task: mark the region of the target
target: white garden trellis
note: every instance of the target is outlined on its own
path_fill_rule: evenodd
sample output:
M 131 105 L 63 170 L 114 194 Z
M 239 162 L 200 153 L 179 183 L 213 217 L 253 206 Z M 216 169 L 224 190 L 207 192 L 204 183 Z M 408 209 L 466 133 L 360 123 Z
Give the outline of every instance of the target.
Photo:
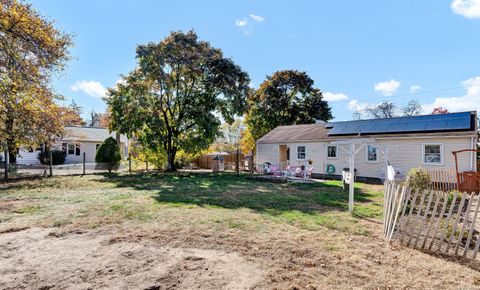
M 355 155 L 367 145 L 372 144 L 376 142 L 376 140 L 372 138 L 357 138 L 359 139 L 354 139 L 339 141 L 334 141 L 330 143 L 333 145 L 349 145 L 349 149 L 346 149 L 341 146 L 338 146 L 347 154 L 349 161 L 349 172 L 347 176 L 347 182 L 349 185 L 349 212 L 353 214 L 354 198 L 354 181 Z M 356 146 L 358 143 L 359 147 L 357 149 Z

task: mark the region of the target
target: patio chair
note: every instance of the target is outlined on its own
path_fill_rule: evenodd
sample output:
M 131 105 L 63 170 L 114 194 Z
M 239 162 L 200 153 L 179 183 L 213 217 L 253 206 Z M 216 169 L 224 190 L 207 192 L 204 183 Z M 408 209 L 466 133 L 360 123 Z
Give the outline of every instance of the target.
M 294 166 L 288 165 L 286 169 L 287 170 L 282 171 L 283 176 L 286 177 L 294 177 L 295 175 L 295 171 L 296 167 Z
M 297 167 L 294 172 L 295 176 L 298 177 L 302 177 L 304 176 L 303 171 L 301 168 L 302 167 Z
M 275 166 L 271 165 L 270 168 L 270 172 L 275 176 L 282 176 L 282 172 L 280 170 L 278 166 Z

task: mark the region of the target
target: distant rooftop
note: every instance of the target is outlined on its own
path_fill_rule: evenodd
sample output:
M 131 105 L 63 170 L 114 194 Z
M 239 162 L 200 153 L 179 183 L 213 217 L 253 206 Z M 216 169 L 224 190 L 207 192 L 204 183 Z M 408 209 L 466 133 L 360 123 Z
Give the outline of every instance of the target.
M 65 126 L 65 135 L 63 140 L 80 141 L 98 142 L 102 142 L 109 137 L 116 138 L 116 133 L 114 132 L 109 133 L 108 129 L 100 127 L 75 126 L 74 126 Z M 126 143 L 127 137 L 124 135 L 120 135 L 120 142 Z

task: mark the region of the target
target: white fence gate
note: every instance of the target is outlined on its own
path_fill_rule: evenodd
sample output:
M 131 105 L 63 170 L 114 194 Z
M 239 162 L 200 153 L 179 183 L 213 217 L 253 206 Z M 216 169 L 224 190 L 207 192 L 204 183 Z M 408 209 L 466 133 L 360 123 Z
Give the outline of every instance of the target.
M 480 242 L 479 232 L 480 228 L 480 219 L 479 214 L 480 198 L 478 194 L 455 191 L 441 191 L 432 189 L 416 190 L 410 188 L 402 183 L 392 182 L 385 182 L 383 230 L 385 238 L 398 240 L 401 244 L 416 248 L 475 259 L 479 250 Z

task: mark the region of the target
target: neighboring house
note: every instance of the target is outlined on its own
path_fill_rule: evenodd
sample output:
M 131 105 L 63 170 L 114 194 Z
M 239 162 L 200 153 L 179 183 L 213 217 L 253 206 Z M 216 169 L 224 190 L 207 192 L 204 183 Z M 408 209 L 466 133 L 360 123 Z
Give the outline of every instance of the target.
M 65 164 L 83 163 L 83 155 L 85 152 L 85 163 L 94 163 L 95 159 L 96 151 L 100 145 L 106 138 L 111 137 L 116 138 L 116 133 L 114 132 L 109 133 L 108 129 L 104 128 L 94 127 L 67 126 L 65 129 L 65 136 L 54 144 L 54 148 L 58 150 L 62 150 L 66 151 L 66 157 Z M 37 157 L 41 149 L 38 148 L 34 150 L 22 147 L 17 158 L 17 164 L 38 164 L 40 163 Z M 120 135 L 120 151 L 124 160 L 128 155 L 128 138 L 124 135 Z
M 348 168 L 349 161 L 347 152 L 349 145 L 337 145 L 338 141 L 346 141 L 358 138 L 370 138 L 374 139 L 363 147 L 355 156 L 355 166 L 356 174 L 359 180 L 374 181 L 384 178 L 387 160 L 391 163 L 397 171 L 406 172 L 409 168 L 420 167 L 431 169 L 455 169 L 454 155 L 450 152 L 465 149 L 476 149 L 478 136 L 477 129 L 477 117 L 476 112 L 463 112 L 438 115 L 432 115 L 338 122 L 285 126 L 279 126 L 261 138 L 257 141 L 256 164 L 270 163 L 284 168 L 288 165 L 305 165 L 309 159 L 313 162 L 313 177 L 327 173 L 327 166 L 330 170 L 335 169 L 330 175 L 337 178 L 341 176 L 343 168 Z M 476 152 L 459 153 L 459 171 L 476 171 Z

